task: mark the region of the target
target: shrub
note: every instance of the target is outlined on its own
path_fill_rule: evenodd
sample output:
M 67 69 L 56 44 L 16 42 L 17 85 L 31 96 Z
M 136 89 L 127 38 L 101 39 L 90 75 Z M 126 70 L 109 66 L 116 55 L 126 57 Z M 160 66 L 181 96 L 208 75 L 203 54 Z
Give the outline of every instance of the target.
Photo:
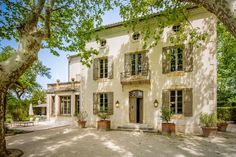
M 205 127 L 216 127 L 217 125 L 217 118 L 216 113 L 209 114 L 205 113 L 201 113 L 200 116 L 200 123 Z
M 171 115 L 172 117 L 173 113 L 168 107 L 164 107 L 163 109 L 162 107 L 161 114 L 162 112 L 161 118 L 162 120 L 167 122 L 168 123 L 171 119 Z
M 83 112 L 77 113 L 76 117 L 77 116 L 78 121 L 85 121 L 88 116 L 88 113 L 85 111 L 81 111 Z
M 103 120 L 109 119 L 110 116 L 106 113 L 100 112 L 102 113 L 98 113 L 98 117 L 102 119 Z
M 217 118 L 225 121 L 235 121 L 236 123 L 236 107 L 217 107 Z

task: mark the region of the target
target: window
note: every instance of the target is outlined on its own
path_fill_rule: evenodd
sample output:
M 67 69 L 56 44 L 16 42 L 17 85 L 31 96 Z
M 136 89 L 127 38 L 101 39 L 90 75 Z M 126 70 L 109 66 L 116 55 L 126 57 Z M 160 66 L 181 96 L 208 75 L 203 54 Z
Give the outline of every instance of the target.
M 103 47 L 105 47 L 107 42 L 105 39 L 102 39 L 100 42 L 100 46 Z
M 171 67 L 171 71 L 183 71 L 183 49 L 179 47 L 174 47 L 176 48 L 172 48 L 170 49 L 171 61 L 170 59 L 171 63 L 170 61 Z
M 180 25 L 174 25 L 172 28 L 172 30 L 176 33 L 180 31 Z
M 78 113 L 80 112 L 80 95 L 76 95 L 75 98 L 75 108 L 76 108 L 75 112 Z
M 99 59 L 99 77 L 102 78 L 108 78 L 108 58 L 106 57 L 107 58 L 103 58 Z
M 183 112 L 183 91 L 181 90 L 171 90 L 170 93 L 170 108 L 173 113 L 178 114 L 182 114 Z
M 99 94 L 99 112 L 103 112 L 107 113 L 108 111 L 108 94 L 106 93 L 103 93 Z
M 51 99 L 51 115 L 54 115 L 55 113 L 55 96 L 52 96 Z
M 61 96 L 60 99 L 61 105 L 60 103 L 61 107 L 61 114 L 66 115 L 71 114 L 71 97 L 69 96 Z
M 135 32 L 134 34 L 133 32 L 132 39 L 135 40 L 139 40 L 140 36 L 140 33 L 139 32 Z
M 141 74 L 142 70 L 143 72 L 143 65 L 142 67 L 143 58 L 142 60 L 143 56 L 142 53 L 134 53 L 132 54 L 131 55 L 131 75 L 136 75 Z

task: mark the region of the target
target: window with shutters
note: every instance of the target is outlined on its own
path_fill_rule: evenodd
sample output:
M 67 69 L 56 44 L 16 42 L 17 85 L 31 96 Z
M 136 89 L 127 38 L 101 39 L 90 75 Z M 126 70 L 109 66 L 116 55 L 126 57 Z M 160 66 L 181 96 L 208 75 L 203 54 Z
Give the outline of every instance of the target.
M 171 55 L 170 62 L 171 66 L 169 67 L 172 69 L 169 69 L 173 72 L 174 71 L 183 71 L 183 48 L 177 47 L 173 47 L 175 48 L 171 48 L 170 51 L 170 57 Z
M 131 75 L 138 75 L 142 73 L 143 69 L 143 63 L 142 65 L 143 60 L 142 57 L 143 59 L 143 54 L 141 53 L 134 53 L 130 54 L 131 56 Z
M 170 108 L 173 113 L 178 114 L 182 114 L 183 112 L 183 91 L 181 90 L 171 90 L 170 93 Z
M 60 96 L 60 104 L 61 110 L 60 110 L 62 115 L 67 115 L 71 114 L 71 97 L 69 96 Z
M 80 95 L 76 95 L 75 98 L 75 113 L 80 113 Z
M 100 58 L 99 61 L 99 78 L 108 78 L 108 58 L 107 57 L 105 58 Z
M 107 57 L 96 58 L 94 59 L 93 64 L 93 80 L 103 79 L 105 78 L 112 79 L 113 77 L 113 57 L 111 56 L 105 56 Z
M 93 93 L 93 113 L 96 114 L 100 112 L 107 113 L 110 115 L 114 114 L 113 113 L 113 92 L 106 92 L 102 93 Z
M 193 48 L 192 44 L 187 44 L 185 45 L 179 45 L 175 46 L 163 47 L 162 56 L 162 72 L 163 74 L 167 74 L 171 72 L 192 72 L 193 70 L 193 53 L 192 55 Z
M 100 93 L 99 96 L 99 112 L 102 112 L 107 113 L 108 111 L 108 94 L 106 93 Z

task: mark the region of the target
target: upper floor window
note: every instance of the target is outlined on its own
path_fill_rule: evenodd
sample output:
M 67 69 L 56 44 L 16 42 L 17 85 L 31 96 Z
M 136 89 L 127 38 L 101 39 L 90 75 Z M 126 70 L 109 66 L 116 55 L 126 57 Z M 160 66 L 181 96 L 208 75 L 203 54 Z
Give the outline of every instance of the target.
M 181 90 L 171 90 L 170 93 L 170 108 L 173 113 L 178 114 L 182 114 L 183 112 L 183 91 Z
M 177 47 L 173 48 L 172 48 L 170 53 L 171 55 L 171 63 L 170 61 L 171 67 L 171 71 L 183 71 L 183 48 Z
M 128 75 L 144 75 L 148 73 L 148 58 L 146 52 L 147 51 L 143 51 L 141 52 L 129 53 L 125 54 L 125 73 Z
M 108 76 L 108 58 L 106 57 L 107 58 L 103 58 L 99 59 L 99 75 L 100 77 L 98 78 L 107 78 Z
M 113 61 L 112 56 L 107 57 L 95 58 L 93 62 L 93 80 L 96 80 L 100 78 L 105 78 L 112 79 L 113 77 Z
M 100 42 L 100 46 L 103 47 L 105 47 L 107 43 L 108 42 L 104 39 L 103 38 Z
M 143 59 L 142 60 L 143 55 L 140 53 L 135 53 L 131 54 L 131 75 L 136 75 L 141 73 L 143 69 L 143 63 L 142 65 Z
M 162 53 L 162 70 L 163 74 L 166 74 L 170 72 L 182 71 L 187 72 L 192 72 L 193 70 L 193 52 L 192 54 L 193 48 L 191 44 L 187 44 L 189 45 L 180 45 L 174 46 L 164 47 Z
M 135 40 L 135 41 L 140 39 L 140 33 L 138 32 L 136 32 L 132 34 L 132 39 Z
M 180 31 L 180 25 L 174 25 L 172 28 L 172 30 L 176 33 Z

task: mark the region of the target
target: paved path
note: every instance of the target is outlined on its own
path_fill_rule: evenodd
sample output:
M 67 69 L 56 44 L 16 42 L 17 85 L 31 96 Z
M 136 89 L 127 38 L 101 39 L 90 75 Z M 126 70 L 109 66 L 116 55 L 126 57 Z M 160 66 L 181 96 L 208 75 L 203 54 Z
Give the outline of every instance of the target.
M 37 131 L 30 133 L 7 137 L 7 142 L 8 148 L 17 148 L 24 151 L 24 157 L 97 157 L 187 157 L 196 156 L 219 157 L 236 157 L 236 133 L 219 133 L 217 137 L 213 138 L 205 138 L 198 136 L 184 136 L 170 137 L 159 135 L 152 133 L 127 132 L 117 131 L 101 132 L 94 129 L 86 128 L 88 129 L 81 129 L 69 126 L 70 127 L 66 127 L 51 129 L 49 130 Z

